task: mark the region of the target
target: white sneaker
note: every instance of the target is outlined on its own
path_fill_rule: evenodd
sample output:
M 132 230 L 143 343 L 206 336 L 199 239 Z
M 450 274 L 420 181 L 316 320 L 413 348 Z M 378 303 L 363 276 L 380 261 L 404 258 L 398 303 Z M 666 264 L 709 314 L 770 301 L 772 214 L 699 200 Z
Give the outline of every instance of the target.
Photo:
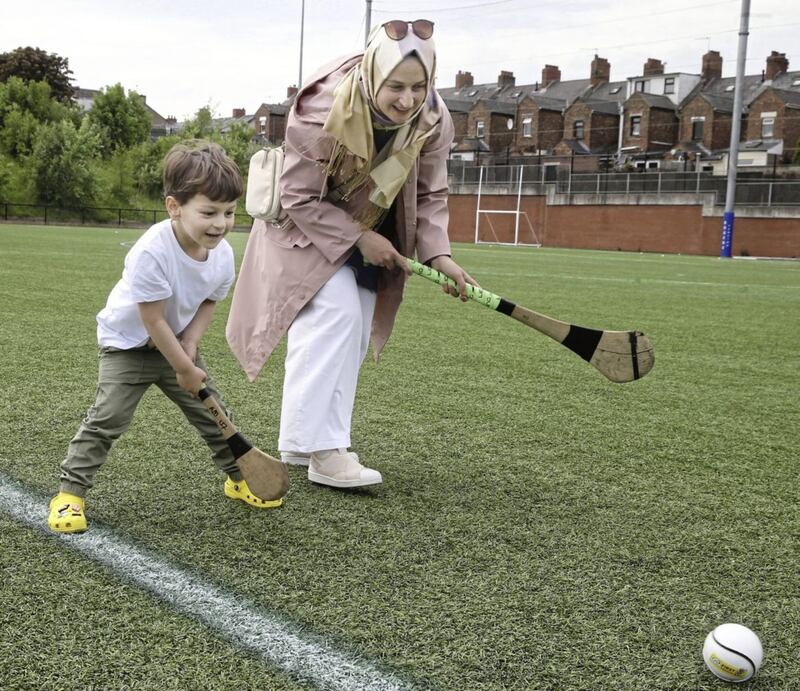
M 312 452 L 308 473 L 308 479 L 314 483 L 340 488 L 349 488 L 380 484 L 383 482 L 380 472 L 361 466 L 357 454 L 343 449 L 334 449 L 328 451 Z
M 310 458 L 311 454 L 300 452 L 281 452 L 281 461 L 286 464 L 294 466 L 302 466 L 306 467 L 309 466 Z

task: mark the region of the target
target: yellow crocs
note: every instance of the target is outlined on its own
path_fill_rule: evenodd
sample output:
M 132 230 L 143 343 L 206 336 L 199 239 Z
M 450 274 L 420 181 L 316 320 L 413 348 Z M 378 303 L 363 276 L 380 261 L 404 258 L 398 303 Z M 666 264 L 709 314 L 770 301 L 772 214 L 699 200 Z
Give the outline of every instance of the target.
M 84 511 L 84 498 L 65 492 L 60 492 L 52 498 L 49 505 L 50 511 L 48 519 L 48 525 L 51 530 L 62 533 L 77 533 L 86 531 L 87 523 Z
M 228 477 L 225 482 L 224 488 L 224 492 L 226 496 L 232 499 L 237 499 L 249 504 L 254 507 L 264 509 L 281 507 L 283 501 L 282 497 L 276 500 L 263 500 L 259 498 L 252 493 L 244 479 L 235 481 Z

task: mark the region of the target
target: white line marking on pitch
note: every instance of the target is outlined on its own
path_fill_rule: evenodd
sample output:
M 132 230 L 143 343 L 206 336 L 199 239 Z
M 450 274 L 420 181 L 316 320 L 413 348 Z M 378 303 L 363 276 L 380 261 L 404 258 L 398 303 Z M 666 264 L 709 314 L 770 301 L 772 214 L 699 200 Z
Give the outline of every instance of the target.
M 269 665 L 320 688 L 346 691 L 412 689 L 409 684 L 352 655 L 338 652 L 319 638 L 300 631 L 300 627 L 278 616 L 265 612 L 197 576 L 170 565 L 152 553 L 130 544 L 107 528 L 95 526 L 82 535 L 57 535 L 46 528 L 47 501 L 0 473 L 0 506 L 16 520 L 50 536 L 63 546 L 107 567 L 120 576 L 157 596 L 182 613 L 200 620 L 215 632 L 237 645 L 262 657 Z
M 736 283 L 691 281 L 668 279 L 599 276 L 556 274 L 552 274 L 533 272 L 512 272 L 494 271 L 486 268 L 485 273 L 494 276 L 522 278 L 539 278 L 592 281 L 637 284 L 660 284 L 701 286 L 727 288 L 742 288 L 790 290 L 800 288 L 800 286 L 794 286 L 752 283 Z M 476 274 L 481 269 L 471 268 Z

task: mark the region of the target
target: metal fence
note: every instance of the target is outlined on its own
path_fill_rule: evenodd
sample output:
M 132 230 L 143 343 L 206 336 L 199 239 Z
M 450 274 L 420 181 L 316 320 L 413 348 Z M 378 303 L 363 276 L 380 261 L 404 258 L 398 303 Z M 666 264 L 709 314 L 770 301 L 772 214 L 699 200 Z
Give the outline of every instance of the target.
M 521 179 L 527 193 L 544 194 L 546 184 L 555 184 L 558 193 L 603 195 L 612 194 L 648 194 L 661 195 L 714 193 L 716 205 L 725 205 L 727 177 L 714 175 L 706 171 L 651 171 L 570 173 L 568 165 L 546 164 L 541 165 L 451 166 L 449 180 L 451 186 L 473 186 L 477 189 L 479 183 L 486 186 L 505 186 L 515 194 Z M 735 204 L 763 206 L 800 206 L 800 180 L 764 177 L 760 174 L 738 173 Z
M 151 225 L 166 217 L 166 209 L 141 209 L 114 207 L 60 207 L 43 204 L 22 204 L 10 202 L 0 202 L 0 212 L 4 221 L 13 221 L 25 223 L 98 225 L 124 227 L 139 227 Z M 250 227 L 253 218 L 246 214 L 235 214 L 235 227 Z
M 727 177 L 713 175 L 709 173 L 644 172 L 640 173 L 622 173 L 568 174 L 557 181 L 557 192 L 569 194 L 643 194 L 662 195 L 714 193 L 716 205 L 726 204 Z M 737 179 L 735 203 L 739 205 L 768 206 L 800 205 L 800 181 L 767 179 L 763 180 Z
M 568 174 L 568 168 L 557 164 L 529 165 L 507 165 L 475 166 L 451 165 L 449 169 L 449 179 L 451 184 L 460 185 L 477 185 L 482 178 L 482 183 L 490 185 L 496 184 L 513 185 L 518 185 L 521 172 L 523 184 L 543 184 L 549 182 L 555 182 L 558 177 L 563 177 Z

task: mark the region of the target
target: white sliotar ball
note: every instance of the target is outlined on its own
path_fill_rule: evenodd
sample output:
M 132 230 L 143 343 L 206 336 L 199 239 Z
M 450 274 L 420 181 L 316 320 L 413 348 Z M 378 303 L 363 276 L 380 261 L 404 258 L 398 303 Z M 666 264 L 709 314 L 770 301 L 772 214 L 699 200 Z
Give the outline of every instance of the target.
M 703 648 L 703 658 L 710 671 L 719 678 L 731 682 L 744 682 L 750 680 L 759 671 L 763 658 L 763 649 L 759 637 L 750 629 L 745 626 L 734 623 L 726 623 L 718 626 L 706 636 Z

